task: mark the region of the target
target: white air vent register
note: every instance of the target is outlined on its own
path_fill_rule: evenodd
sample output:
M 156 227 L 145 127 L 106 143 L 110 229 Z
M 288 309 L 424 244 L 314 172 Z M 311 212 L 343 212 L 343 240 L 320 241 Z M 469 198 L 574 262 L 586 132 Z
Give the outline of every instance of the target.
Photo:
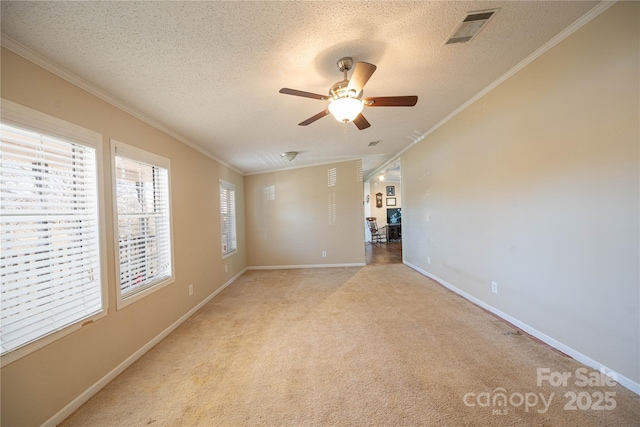
M 445 43 L 446 44 L 465 43 L 471 41 L 479 32 L 489 22 L 499 9 L 495 9 L 491 10 L 487 10 L 475 12 L 471 12 L 467 14 L 454 31 L 450 37 Z

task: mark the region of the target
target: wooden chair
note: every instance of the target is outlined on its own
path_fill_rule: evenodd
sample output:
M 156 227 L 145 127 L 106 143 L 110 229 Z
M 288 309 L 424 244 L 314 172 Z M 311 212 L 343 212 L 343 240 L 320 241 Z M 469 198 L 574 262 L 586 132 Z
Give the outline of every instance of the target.
M 366 220 L 372 237 L 370 242 L 378 244 L 387 242 L 386 230 L 386 226 L 384 226 L 380 230 L 377 225 L 376 217 L 367 217 Z

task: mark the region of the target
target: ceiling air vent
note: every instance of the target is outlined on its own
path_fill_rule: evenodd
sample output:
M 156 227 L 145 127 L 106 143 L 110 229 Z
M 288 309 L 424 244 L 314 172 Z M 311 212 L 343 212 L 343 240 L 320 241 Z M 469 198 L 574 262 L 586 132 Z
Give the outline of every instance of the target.
M 491 19 L 499 9 L 494 9 L 492 10 L 488 10 L 468 13 L 466 17 L 462 20 L 445 44 L 465 43 L 473 39 L 478 33 Z
M 368 144 L 368 147 L 373 147 L 377 145 L 382 141 L 380 140 L 376 140 L 378 141 L 373 141 Z

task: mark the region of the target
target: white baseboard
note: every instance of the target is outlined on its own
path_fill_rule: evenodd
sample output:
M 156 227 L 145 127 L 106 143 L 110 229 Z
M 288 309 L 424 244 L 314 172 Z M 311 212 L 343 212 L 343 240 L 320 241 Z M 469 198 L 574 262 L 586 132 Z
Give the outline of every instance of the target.
M 41 425 L 44 427 L 54 427 L 60 423 L 126 369 L 153 347 L 166 337 L 185 321 L 199 310 L 203 306 L 248 270 L 245 268 L 185 314 L 154 338 L 126 359 L 107 374 L 86 390 L 68 404 L 53 416 Z
M 435 281 L 473 303 L 492 313 L 510 323 L 554 348 L 571 357 L 579 362 L 592 368 L 598 370 L 604 369 L 606 373 L 611 373 L 618 383 L 635 393 L 640 395 L 640 384 L 621 374 L 609 368 L 593 359 L 545 334 L 475 297 L 432 274 L 416 266 L 403 259 L 404 264 Z
M 299 265 L 287 265 L 265 266 L 251 266 L 247 267 L 247 270 L 266 270 L 289 269 L 317 268 L 328 268 L 351 267 L 362 267 L 366 265 L 365 263 L 344 263 L 340 264 L 321 264 Z

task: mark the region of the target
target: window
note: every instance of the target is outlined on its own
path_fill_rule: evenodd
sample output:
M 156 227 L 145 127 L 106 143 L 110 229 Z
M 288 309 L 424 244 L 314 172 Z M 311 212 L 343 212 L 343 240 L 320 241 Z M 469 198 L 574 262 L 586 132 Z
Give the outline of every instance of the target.
M 122 143 L 112 140 L 114 172 L 117 240 L 118 294 L 118 308 L 123 307 L 173 282 L 173 265 L 171 227 L 169 181 L 169 160 Z
M 222 254 L 223 258 L 237 252 L 236 224 L 235 201 L 235 185 L 226 181 L 220 180 L 220 201 L 221 223 L 222 249 Z
M 100 135 L 8 101 L 2 99 L 2 118 L 0 124 L 0 303 L 2 307 L 0 326 L 0 339 L 4 365 L 104 315 L 106 311 L 106 285 L 103 262 L 103 228 L 99 212 L 99 162 L 102 139 Z

